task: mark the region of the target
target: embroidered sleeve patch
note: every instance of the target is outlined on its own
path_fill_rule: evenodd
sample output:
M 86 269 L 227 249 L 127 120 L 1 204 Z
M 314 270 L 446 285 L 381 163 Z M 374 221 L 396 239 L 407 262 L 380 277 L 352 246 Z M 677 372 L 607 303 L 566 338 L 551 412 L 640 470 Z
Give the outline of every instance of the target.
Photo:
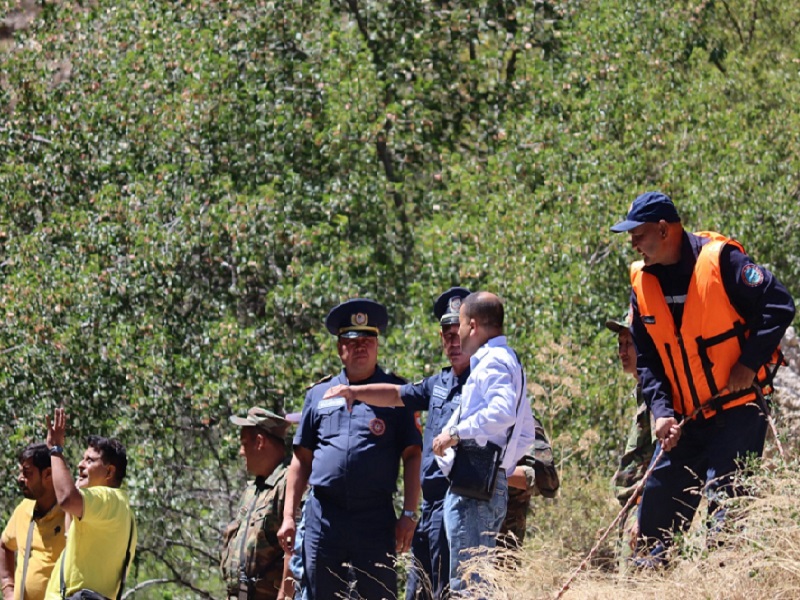
M 380 436 L 384 434 L 386 429 L 385 422 L 379 418 L 375 418 L 370 421 L 369 426 L 370 431 L 376 436 Z
M 763 269 L 757 265 L 753 264 L 747 264 L 742 270 L 741 274 L 744 284 L 750 287 L 756 287 L 760 285 L 764 282 L 765 277 Z

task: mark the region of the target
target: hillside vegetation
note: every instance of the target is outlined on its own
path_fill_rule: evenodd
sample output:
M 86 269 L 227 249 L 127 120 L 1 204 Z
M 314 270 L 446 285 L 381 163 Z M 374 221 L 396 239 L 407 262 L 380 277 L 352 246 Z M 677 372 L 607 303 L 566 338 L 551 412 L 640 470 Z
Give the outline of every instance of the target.
M 633 257 L 626 238 L 608 232 L 636 195 L 651 188 L 671 193 L 689 229 L 716 230 L 738 237 L 749 252 L 800 296 L 800 147 L 800 4 L 775 0 L 454 1 L 148 0 L 0 0 L 0 289 L 0 473 L 0 507 L 5 518 L 19 499 L 13 476 L 18 448 L 44 434 L 43 416 L 62 403 L 72 416 L 68 455 L 74 465 L 87 433 L 119 436 L 132 459 L 128 484 L 141 522 L 140 545 L 130 583 L 137 598 L 220 598 L 217 545 L 245 478 L 228 415 L 254 405 L 299 410 L 306 385 L 339 368 L 333 340 L 321 323 L 329 308 L 347 297 L 366 296 L 386 303 L 392 319 L 380 353 L 383 365 L 413 380 L 436 371 L 442 365 L 431 308 L 436 295 L 452 285 L 495 291 L 507 301 L 507 332 L 524 361 L 536 410 L 551 434 L 564 473 L 563 498 L 542 507 L 537 540 L 564 574 L 591 547 L 596 531 L 616 513 L 607 486 L 631 411 L 605 318 L 621 316 L 627 302 L 627 265 Z

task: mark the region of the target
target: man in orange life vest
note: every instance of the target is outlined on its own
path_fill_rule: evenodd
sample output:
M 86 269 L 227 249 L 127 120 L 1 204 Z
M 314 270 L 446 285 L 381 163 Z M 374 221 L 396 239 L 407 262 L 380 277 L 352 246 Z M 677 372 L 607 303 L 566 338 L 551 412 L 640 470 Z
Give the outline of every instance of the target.
M 643 394 L 655 420 L 655 435 L 665 452 L 646 484 L 640 508 L 640 547 L 650 555 L 641 563 L 646 566 L 662 564 L 673 532 L 688 529 L 700 500 L 700 485 L 709 501 L 712 529 L 721 525 L 724 514 L 718 500 L 744 492 L 733 483 L 733 474 L 747 456 L 762 456 L 767 426 L 763 394 L 771 391 L 769 384 L 779 359 L 778 344 L 795 314 L 794 302 L 787 290 L 770 271 L 752 261 L 738 242 L 713 232 L 690 233 L 684 230 L 672 199 L 660 192 L 646 192 L 635 199 L 625 219 L 611 227 L 612 232 L 629 232 L 631 243 L 642 259 L 631 266 L 632 331 L 637 350 L 637 368 Z

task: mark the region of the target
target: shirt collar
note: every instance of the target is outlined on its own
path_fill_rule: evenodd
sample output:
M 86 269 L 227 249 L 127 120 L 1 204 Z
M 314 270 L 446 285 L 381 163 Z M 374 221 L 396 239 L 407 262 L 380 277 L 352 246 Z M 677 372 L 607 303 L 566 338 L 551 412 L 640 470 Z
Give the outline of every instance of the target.
M 283 472 L 286 468 L 286 464 L 281 464 L 267 477 L 261 476 L 257 476 L 254 482 L 256 489 L 259 491 L 266 489 L 271 489 L 276 486 Z
M 479 362 L 490 352 L 491 348 L 507 346 L 506 336 L 500 335 L 489 339 L 476 351 L 470 359 L 470 366 L 471 370 L 474 370 Z

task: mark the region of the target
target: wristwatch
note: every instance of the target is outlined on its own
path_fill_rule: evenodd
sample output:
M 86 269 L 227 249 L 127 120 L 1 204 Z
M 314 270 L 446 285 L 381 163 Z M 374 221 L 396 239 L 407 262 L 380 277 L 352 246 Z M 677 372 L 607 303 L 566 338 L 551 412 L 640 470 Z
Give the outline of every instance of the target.
M 402 515 L 402 516 L 407 517 L 416 523 L 416 521 L 417 523 L 419 518 L 416 512 L 411 510 L 403 510 Z
M 460 437 L 456 426 L 451 426 L 448 431 L 449 436 L 456 442 L 460 442 Z
M 58 445 L 53 445 L 55 446 L 50 447 L 49 452 L 50 456 L 59 455 L 63 455 L 64 449 L 62 446 Z

